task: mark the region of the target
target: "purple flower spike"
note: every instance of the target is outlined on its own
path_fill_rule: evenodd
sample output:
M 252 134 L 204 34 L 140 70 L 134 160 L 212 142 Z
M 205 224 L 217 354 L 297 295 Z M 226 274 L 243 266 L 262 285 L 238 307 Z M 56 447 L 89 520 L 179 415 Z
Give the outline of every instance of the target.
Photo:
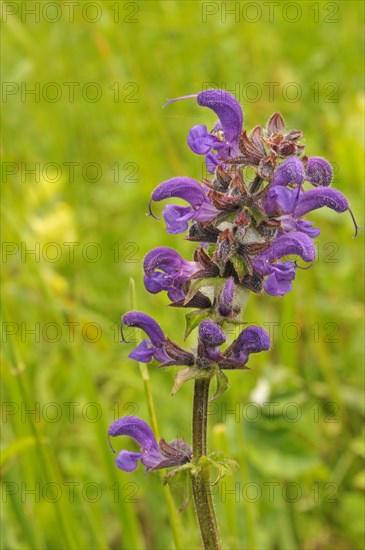
M 270 346 L 270 338 L 266 331 L 260 327 L 253 326 L 249 326 L 242 331 L 238 337 L 229 348 L 228 358 L 238 362 L 245 366 L 247 362 L 250 354 L 269 350 Z
M 168 445 L 162 438 L 159 445 L 149 425 L 140 418 L 132 416 L 128 416 L 120 418 L 109 427 L 108 434 L 109 438 L 124 435 L 131 436 L 139 445 L 142 452 L 131 452 L 124 450 L 120 451 L 116 458 L 115 463 L 117 467 L 124 471 L 130 472 L 136 470 L 139 459 L 145 467 L 146 471 L 155 470 L 171 466 L 178 466 L 190 461 L 192 455 L 191 450 L 184 440 L 174 440 Z
M 292 254 L 300 256 L 304 261 L 313 262 L 316 254 L 315 246 L 309 236 L 299 231 L 294 231 L 285 234 L 276 239 L 271 245 L 271 246 L 259 255 L 254 262 L 255 270 L 262 275 L 270 275 L 272 272 L 272 268 L 271 263 L 287 255 Z
M 278 167 L 275 172 L 274 177 L 271 183 L 272 186 L 281 185 L 286 186 L 290 184 L 301 185 L 304 181 L 305 177 L 305 173 L 303 165 L 301 161 L 296 157 L 290 157 L 281 164 Z
M 349 210 L 348 202 L 345 196 L 340 192 L 334 189 L 325 187 L 317 187 L 317 188 L 309 190 L 301 194 L 297 205 L 294 211 L 294 216 L 297 218 L 301 217 L 311 211 L 325 206 L 339 213 Z
M 233 145 L 237 143 L 242 130 L 243 122 L 243 113 L 240 105 L 234 96 L 223 90 L 206 90 L 198 94 L 197 99 L 198 104 L 212 109 L 218 117 L 220 121 L 226 142 Z
M 197 262 L 192 262 L 184 260 L 175 250 L 165 247 L 159 247 L 149 252 L 144 259 L 144 273 L 145 271 L 144 283 L 146 288 L 150 293 L 155 294 L 166 290 L 171 301 L 175 302 L 185 298 L 185 293 L 183 288 L 186 281 L 197 271 L 203 267 Z
M 129 355 L 129 357 L 138 361 L 146 363 L 150 362 L 153 357 L 159 361 L 164 362 L 170 359 L 164 351 L 164 344 L 166 340 L 164 333 L 156 321 L 146 314 L 141 312 L 133 311 L 126 314 L 122 317 L 122 323 L 127 326 L 139 328 L 145 332 L 148 336 L 150 340 L 143 340 Z
M 306 180 L 311 183 L 315 186 L 322 186 L 326 187 L 330 185 L 333 177 L 333 170 L 331 164 L 325 159 L 321 157 L 309 157 L 306 172 Z
M 212 361 L 218 361 L 221 356 L 219 346 L 225 343 L 226 339 L 225 335 L 223 331 L 217 324 L 210 320 L 204 320 L 199 326 L 199 355 L 202 357 Z
M 218 301 L 218 310 L 220 314 L 225 317 L 230 316 L 233 310 L 233 305 L 235 286 L 234 279 L 233 277 L 229 277 L 226 282 L 220 294 Z
M 186 207 L 171 205 L 167 205 L 163 213 L 168 233 L 173 234 L 180 233 L 186 230 L 190 219 L 197 221 L 204 222 L 209 221 L 216 217 L 219 212 L 212 204 L 203 187 L 194 179 L 187 177 L 177 177 L 166 181 L 159 185 L 154 191 L 152 195 L 152 200 L 157 202 L 172 197 L 180 198 L 187 201 L 192 206 Z
M 158 467 L 156 466 L 165 459 L 160 452 L 156 439 L 151 429 L 147 423 L 137 417 L 128 416 L 120 418 L 109 427 L 108 433 L 109 437 L 114 437 L 122 435 L 126 435 L 132 437 L 139 445 L 141 449 L 141 453 L 131 452 L 123 450 L 117 455 L 115 463 L 119 469 L 129 472 L 134 471 L 137 467 L 139 459 L 143 463 L 147 470 Z

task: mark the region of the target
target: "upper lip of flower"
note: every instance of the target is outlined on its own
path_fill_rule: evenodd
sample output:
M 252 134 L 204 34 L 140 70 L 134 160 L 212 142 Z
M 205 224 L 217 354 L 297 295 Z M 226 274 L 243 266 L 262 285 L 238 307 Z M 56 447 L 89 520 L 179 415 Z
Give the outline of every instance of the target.
M 299 231 L 295 231 L 284 234 L 271 243 L 271 246 L 262 252 L 254 261 L 255 270 L 261 274 L 266 275 L 270 273 L 270 264 L 276 260 L 290 254 L 294 254 L 300 256 L 304 261 L 313 262 L 315 258 L 316 251 L 311 239 L 306 234 Z
M 240 334 L 237 338 L 225 352 L 225 361 L 223 361 L 222 368 L 242 368 L 242 365 L 246 365 L 250 353 L 257 353 L 261 351 L 267 351 L 270 347 L 270 338 L 266 331 L 260 327 L 254 326 L 247 326 Z
M 168 101 L 165 105 L 184 99 L 192 98 L 196 98 L 198 105 L 207 107 L 215 112 L 219 119 L 224 136 L 226 141 L 230 143 L 237 141 L 242 130 L 243 122 L 243 113 L 240 105 L 233 95 L 223 90 L 215 89 L 209 89 L 196 94 L 193 94 L 176 98 Z
M 159 247 L 150 251 L 145 257 L 143 266 L 145 274 L 145 287 L 152 293 L 156 293 L 166 289 L 170 298 L 173 301 L 184 299 L 185 294 L 183 289 L 184 283 L 203 267 L 197 262 L 193 262 L 185 260 L 173 249 L 166 247 Z
M 241 106 L 234 96 L 223 90 L 210 89 L 199 93 L 181 97 L 168 101 L 167 104 L 183 99 L 190 98 L 196 98 L 198 105 L 210 108 L 218 116 L 219 120 L 211 132 L 208 132 L 205 125 L 197 125 L 191 128 L 187 140 L 188 144 L 192 151 L 198 154 L 204 154 L 208 171 L 213 174 L 215 168 L 218 164 L 238 155 L 239 151 L 239 141 L 242 130 L 243 122 L 243 114 Z M 214 149 L 217 153 L 212 153 Z M 219 137 L 216 135 L 219 131 Z
M 207 221 L 215 218 L 219 212 L 213 205 L 204 188 L 197 181 L 192 178 L 182 176 L 169 179 L 158 186 L 152 193 L 151 201 L 159 201 L 173 197 L 180 198 L 188 202 L 192 206 L 186 207 L 168 205 L 164 211 L 164 216 L 167 226 L 168 233 L 178 233 L 184 231 L 188 226 L 188 220 L 193 219 L 200 221 Z
M 122 324 L 129 326 L 140 328 L 149 336 L 150 340 L 143 340 L 131 353 L 128 357 L 147 363 L 151 361 L 153 357 L 161 363 L 161 366 L 178 365 L 192 365 L 194 362 L 194 356 L 190 353 L 181 348 L 166 337 L 157 322 L 150 316 L 142 312 L 133 311 L 125 314 L 122 318 Z
M 165 340 L 165 336 L 161 328 L 156 321 L 145 313 L 136 311 L 132 311 L 125 314 L 122 318 L 122 323 L 127 326 L 139 328 L 143 330 L 148 335 L 150 339 L 152 344 L 157 347 L 160 347 Z
M 318 187 L 306 191 L 300 195 L 298 202 L 294 210 L 294 216 L 298 218 L 313 210 L 326 206 L 334 210 L 339 213 L 343 212 L 349 209 L 348 201 L 344 195 L 339 191 L 335 189 L 324 187 Z
M 207 90 L 197 94 L 197 101 L 200 106 L 205 106 L 213 110 L 219 118 L 221 124 L 225 139 L 229 143 L 233 144 L 237 141 L 241 133 L 243 124 L 243 113 L 240 105 L 234 96 L 223 90 Z

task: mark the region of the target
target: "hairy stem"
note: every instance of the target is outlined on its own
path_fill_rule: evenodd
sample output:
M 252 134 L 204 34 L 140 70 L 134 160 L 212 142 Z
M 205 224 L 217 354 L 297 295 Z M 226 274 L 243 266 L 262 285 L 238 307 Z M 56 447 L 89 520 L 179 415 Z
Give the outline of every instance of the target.
M 218 529 L 210 488 L 208 470 L 199 469 L 192 477 L 192 485 L 196 514 L 198 519 L 203 545 L 205 550 L 216 550 L 221 548 Z M 195 379 L 193 407 L 192 432 L 193 456 L 193 461 L 198 462 L 201 456 L 206 455 L 207 425 L 207 410 L 208 404 L 210 379 Z

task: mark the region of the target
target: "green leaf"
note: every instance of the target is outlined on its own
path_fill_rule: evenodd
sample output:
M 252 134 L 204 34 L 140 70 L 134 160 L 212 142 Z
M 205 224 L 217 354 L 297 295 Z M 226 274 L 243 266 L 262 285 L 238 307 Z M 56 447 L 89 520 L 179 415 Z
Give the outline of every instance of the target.
M 172 390 L 171 395 L 175 395 L 175 394 L 185 382 L 194 379 L 203 379 L 210 378 L 214 373 L 214 369 L 203 369 L 199 368 L 192 366 L 194 367 L 188 367 L 181 370 L 176 373 L 174 383 Z
M 163 484 L 164 485 L 168 484 L 174 491 L 177 490 L 182 493 L 183 500 L 181 504 L 178 509 L 178 512 L 183 512 L 189 504 L 191 500 L 192 494 L 190 478 L 191 478 L 189 472 L 196 468 L 192 463 L 188 463 L 181 466 L 174 468 L 165 474 L 162 480 Z
M 213 401 L 222 395 L 229 387 L 229 381 L 227 376 L 225 375 L 223 371 L 219 369 L 216 373 L 216 384 L 217 382 L 216 390 L 214 394 L 210 399 L 210 401 Z
M 230 259 L 238 276 L 240 281 L 242 281 L 244 276 L 247 272 L 247 268 L 245 263 L 241 256 L 234 254 Z
M 216 289 L 220 290 L 224 286 L 225 280 L 220 278 L 214 277 L 216 278 L 207 278 L 195 279 L 191 281 L 190 287 L 185 299 L 185 304 L 189 302 L 195 295 L 199 291 L 211 298 L 210 293 L 207 289 L 211 289 L 214 294 Z M 207 290 L 204 293 L 204 288 Z
M 172 484 L 173 479 L 175 484 L 179 484 L 181 481 L 181 477 L 178 475 L 185 471 L 194 469 L 195 467 L 193 463 L 189 462 L 187 463 L 182 465 L 171 469 L 165 474 L 162 480 L 164 485 L 168 484 L 166 483 Z
M 203 469 L 208 467 L 208 469 L 213 468 L 217 470 L 218 474 L 213 484 L 217 484 L 222 478 L 232 474 L 239 468 L 239 464 L 235 460 L 231 459 L 224 453 L 220 451 L 214 451 L 208 455 L 200 458 L 200 462 Z
M 185 340 L 194 329 L 209 315 L 209 310 L 195 310 L 192 312 L 190 312 L 185 315 L 186 322 L 186 326 L 185 330 L 184 337 Z

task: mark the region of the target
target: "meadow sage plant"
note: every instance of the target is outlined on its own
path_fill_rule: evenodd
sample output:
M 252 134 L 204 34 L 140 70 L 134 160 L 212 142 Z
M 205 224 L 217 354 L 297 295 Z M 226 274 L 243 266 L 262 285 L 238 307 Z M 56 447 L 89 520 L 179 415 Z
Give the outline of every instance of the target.
M 167 204 L 163 212 L 167 232 L 171 234 L 185 233 L 187 240 L 198 243 L 191 260 L 183 259 L 175 249 L 158 247 L 150 251 L 144 259 L 144 284 L 149 293 L 166 292 L 171 306 L 194 309 L 186 315 L 186 336 L 197 327 L 198 336 L 196 349 L 184 350 L 169 337 L 154 319 L 142 312 L 132 311 L 122 316 L 122 338 L 123 326 L 139 328 L 147 335 L 128 356 L 142 363 L 154 362 L 161 368 L 174 366 L 183 367 L 177 372 L 172 394 L 185 382 L 194 379 L 194 393 L 192 417 L 192 447 L 180 438 L 168 443 L 162 438 L 158 443 L 151 429 L 142 419 L 130 416 L 119 419 L 109 427 L 109 437 L 127 435 L 135 439 L 141 452 L 120 451 L 116 458 L 116 467 L 129 472 L 135 470 L 140 459 L 147 472 L 173 467 L 167 477 L 171 477 L 182 470 L 187 470 L 190 475 L 195 506 L 204 548 L 220 548 L 219 534 L 209 484 L 209 468 L 214 465 L 220 472 L 218 477 L 233 472 L 237 464 L 219 451 L 207 454 L 207 410 L 211 378 L 216 377 L 216 391 L 211 400 L 216 398 L 229 387 L 225 370 L 247 370 L 251 354 L 269 350 L 271 341 L 265 330 L 257 326 L 246 326 L 232 343 L 226 347 L 225 329 L 229 323 L 244 324 L 243 312 L 250 293 L 282 296 L 291 291 L 298 270 L 315 262 L 316 250 L 313 240 L 321 232 L 305 216 L 318 208 L 327 207 L 338 213 L 349 211 L 354 221 L 347 199 L 341 192 L 330 187 L 334 170 L 325 158 L 305 156 L 301 130 L 288 130 L 280 113 L 273 114 L 265 127 L 257 126 L 248 133 L 243 129 L 244 119 L 241 107 L 233 96 L 223 90 L 209 90 L 177 99 L 195 98 L 199 106 L 213 110 L 219 119 L 210 132 L 205 125 L 195 125 L 189 132 L 187 143 L 195 154 L 204 155 L 209 177 L 201 183 L 190 177 L 178 176 L 161 183 L 152 193 L 149 210 L 154 218 L 154 203 L 177 198 L 186 202 L 186 206 Z

